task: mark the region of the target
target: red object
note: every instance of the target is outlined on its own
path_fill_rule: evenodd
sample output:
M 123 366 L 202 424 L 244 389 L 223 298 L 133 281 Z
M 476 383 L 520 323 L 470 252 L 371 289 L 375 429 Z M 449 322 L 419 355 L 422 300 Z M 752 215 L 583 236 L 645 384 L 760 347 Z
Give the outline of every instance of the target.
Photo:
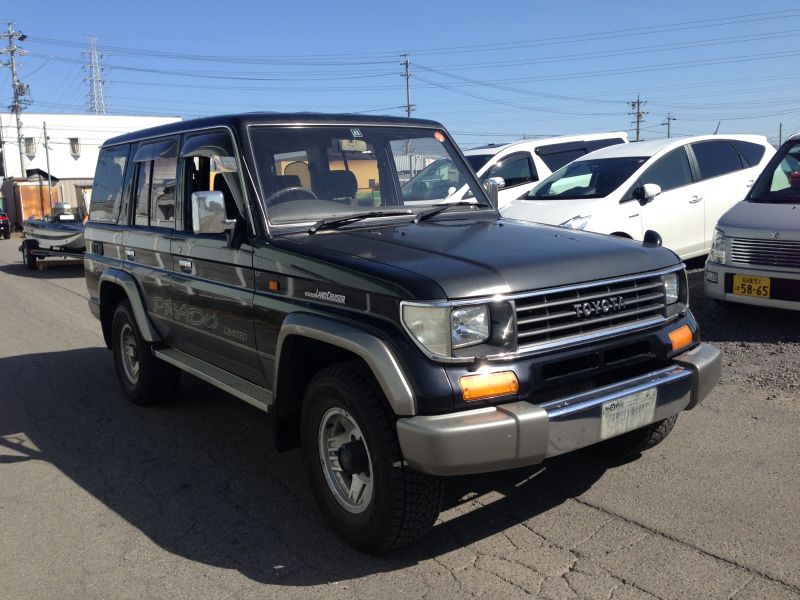
M 0 216 L 0 221 L 8 221 L 8 219 L 7 215 L 3 214 L 1 215 Z
M 790 187 L 794 189 L 800 189 L 800 171 L 792 171 L 789 175 Z

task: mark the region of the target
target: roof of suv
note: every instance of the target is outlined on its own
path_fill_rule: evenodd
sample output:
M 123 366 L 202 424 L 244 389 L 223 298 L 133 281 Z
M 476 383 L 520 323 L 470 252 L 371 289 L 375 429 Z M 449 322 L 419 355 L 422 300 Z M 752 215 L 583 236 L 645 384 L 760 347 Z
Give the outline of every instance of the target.
M 536 147 L 553 144 L 607 139 L 612 138 L 622 138 L 627 140 L 627 133 L 620 131 L 600 133 L 556 136 L 545 138 L 519 140 L 500 144 L 489 144 L 472 148 L 464 151 L 464 155 L 496 154 L 510 147 L 523 147 L 527 146 Z
M 253 125 L 352 125 L 402 126 L 409 127 L 444 128 L 441 124 L 435 121 L 423 119 L 411 119 L 403 117 L 364 115 L 360 114 L 302 113 L 254 112 L 208 117 L 177 122 L 127 133 L 107 140 L 103 146 L 136 141 L 145 138 L 179 133 L 189 130 L 225 126 L 236 129 L 242 126 Z
M 599 149 L 577 160 L 600 158 L 635 157 L 651 157 L 662 151 L 699 141 L 726 140 L 738 140 L 765 145 L 769 145 L 766 137 L 757 135 L 704 135 L 698 136 L 632 142 L 628 144 L 619 144 Z

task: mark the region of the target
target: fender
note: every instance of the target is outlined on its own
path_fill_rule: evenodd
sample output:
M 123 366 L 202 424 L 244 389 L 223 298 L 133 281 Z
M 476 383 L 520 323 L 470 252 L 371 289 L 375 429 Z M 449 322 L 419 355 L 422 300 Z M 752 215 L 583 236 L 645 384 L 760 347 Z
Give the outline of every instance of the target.
M 147 314 L 138 285 L 133 277 L 128 273 L 120 269 L 114 268 L 106 268 L 100 278 L 100 289 L 104 282 L 109 282 L 119 286 L 123 289 L 130 303 L 137 325 L 142 336 L 147 342 L 157 342 L 161 341 L 161 337 L 153 326 Z
M 390 348 L 379 338 L 353 326 L 322 317 L 303 313 L 293 313 L 288 315 L 284 321 L 278 336 L 273 390 L 277 390 L 283 345 L 287 336 L 296 335 L 321 341 L 352 352 L 364 360 L 376 378 L 395 414 L 399 416 L 410 416 L 416 414 L 416 406 L 411 388 L 399 364 Z

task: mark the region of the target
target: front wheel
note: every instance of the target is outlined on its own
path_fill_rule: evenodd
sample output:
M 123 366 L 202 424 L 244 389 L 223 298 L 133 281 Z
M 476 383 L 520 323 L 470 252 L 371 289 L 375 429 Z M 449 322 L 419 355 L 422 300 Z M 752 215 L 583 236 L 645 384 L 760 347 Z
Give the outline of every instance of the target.
M 122 301 L 116 306 L 112 321 L 112 352 L 119 382 L 126 396 L 135 404 L 146 405 L 158 403 L 173 397 L 179 382 L 180 370 L 158 359 L 153 355 L 151 345 L 142 336 L 137 325 L 129 301 Z
M 315 375 L 305 393 L 302 420 L 302 442 L 305 466 L 316 501 L 327 522 L 346 541 L 363 552 L 379 554 L 412 542 L 432 528 L 440 509 L 444 488 L 442 479 L 414 471 L 403 463 L 393 419 L 381 390 L 369 371 L 360 362 L 331 365 Z
M 670 434 L 679 415 L 674 416 L 658 421 L 647 426 L 604 441 L 591 447 L 595 453 L 607 458 L 622 460 L 636 456 L 642 452 L 659 444 Z

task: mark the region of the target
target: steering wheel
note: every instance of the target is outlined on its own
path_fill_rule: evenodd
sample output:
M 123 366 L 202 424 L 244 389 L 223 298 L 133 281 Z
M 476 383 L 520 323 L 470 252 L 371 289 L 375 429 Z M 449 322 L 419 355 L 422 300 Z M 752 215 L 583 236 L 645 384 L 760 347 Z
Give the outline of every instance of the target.
M 293 186 L 291 187 L 283 188 L 273 193 L 265 199 L 265 204 L 276 204 L 280 201 L 287 201 L 291 199 L 283 197 L 292 194 L 301 194 L 301 198 L 291 198 L 294 199 L 298 199 L 307 198 L 316 200 L 318 198 L 313 191 L 301 186 Z

